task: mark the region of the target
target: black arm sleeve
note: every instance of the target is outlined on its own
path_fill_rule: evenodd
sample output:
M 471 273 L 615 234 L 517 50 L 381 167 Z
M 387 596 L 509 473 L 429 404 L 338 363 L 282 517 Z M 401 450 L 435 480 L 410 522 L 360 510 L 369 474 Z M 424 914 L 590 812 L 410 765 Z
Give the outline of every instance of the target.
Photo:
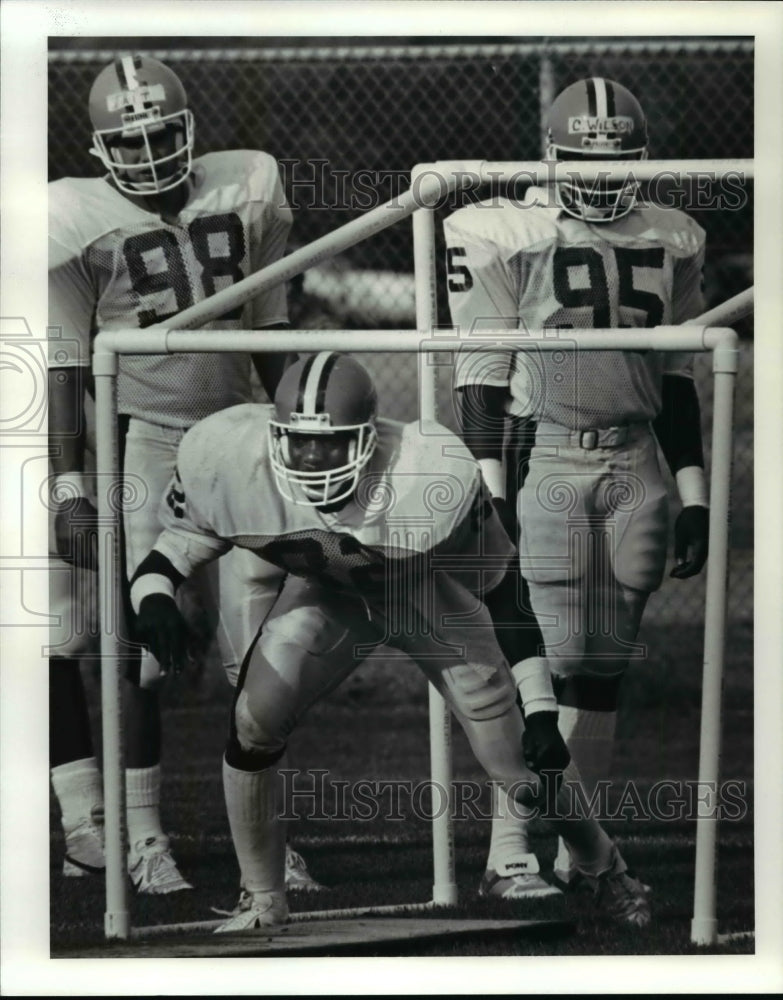
M 501 460 L 503 456 L 504 435 L 506 418 L 505 411 L 505 404 L 508 398 L 508 391 L 505 387 L 471 384 L 460 388 L 460 417 L 462 438 L 476 459 L 494 458 Z
M 543 638 L 536 618 L 531 608 L 529 594 L 526 582 L 520 573 L 515 560 L 498 586 L 484 595 L 484 601 L 491 616 L 497 641 L 509 664 L 513 665 L 527 658 L 539 656 L 544 648 Z
M 674 475 L 680 469 L 690 466 L 704 467 L 699 400 L 693 380 L 684 376 L 672 375 L 664 375 L 662 386 L 662 405 L 660 413 L 653 423 L 655 433 L 667 462 Z
M 185 578 L 162 553 L 154 548 L 142 561 L 133 575 L 130 583 L 131 587 L 139 577 L 148 574 L 159 574 L 169 578 L 176 590 Z

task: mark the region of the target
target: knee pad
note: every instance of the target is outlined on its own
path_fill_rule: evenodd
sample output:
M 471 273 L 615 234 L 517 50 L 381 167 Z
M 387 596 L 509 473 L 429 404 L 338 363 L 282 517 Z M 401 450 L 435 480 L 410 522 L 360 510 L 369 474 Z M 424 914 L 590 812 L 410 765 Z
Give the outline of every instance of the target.
M 303 650 L 310 656 L 319 657 L 325 656 L 335 651 L 345 639 L 348 631 L 345 626 L 330 619 L 323 609 L 315 605 L 302 605 L 288 610 L 283 614 L 271 618 L 265 623 L 263 631 L 264 655 L 272 662 L 277 659 L 276 652 L 290 646 Z
M 251 710 L 247 693 L 243 689 L 237 696 L 233 713 L 234 729 L 237 743 L 243 752 L 253 754 L 255 759 L 262 759 L 266 761 L 261 767 L 266 767 L 280 758 L 286 749 L 286 739 L 281 735 L 274 732 L 256 719 Z
M 547 660 L 553 677 L 564 681 L 578 677 L 582 674 L 586 666 L 583 656 L 574 655 L 570 656 L 558 656 L 556 651 L 548 651 Z
M 651 437 L 637 450 L 635 479 L 642 481 L 643 487 L 637 490 L 637 504 L 625 506 L 625 510 L 619 510 L 616 516 L 616 534 L 612 561 L 615 576 L 625 586 L 648 593 L 659 589 L 664 576 L 667 554 L 667 542 L 669 530 L 669 505 L 667 492 L 660 475 L 655 440 Z
M 587 645 L 585 636 L 574 629 L 573 622 L 566 621 L 551 630 L 552 634 L 548 635 L 549 631 L 545 626 L 542 631 L 545 641 L 546 658 L 553 677 L 569 678 L 583 673 L 590 666 L 586 663 Z M 567 612 L 560 611 L 561 616 L 567 617 Z
M 558 681 L 566 684 L 580 681 L 602 683 L 610 685 L 618 683 L 624 675 L 628 665 L 628 658 L 612 655 L 603 655 L 597 651 L 591 652 L 588 647 L 581 657 L 558 656 L 556 651 L 547 650 L 547 657 L 554 684 Z
M 463 663 L 449 668 L 443 672 L 443 677 L 455 708 L 464 717 L 473 721 L 483 721 L 500 717 L 516 704 L 516 688 L 510 671 L 499 664 L 485 664 Z
M 623 676 L 631 659 L 637 659 L 644 655 L 644 647 L 636 642 L 639 623 L 647 595 L 618 587 L 616 591 L 596 595 L 597 606 L 589 612 L 582 612 L 582 617 L 573 621 L 568 620 L 568 612 L 560 612 L 565 621 L 565 628 L 555 631 L 546 646 L 546 655 L 553 676 L 565 679 L 582 678 L 610 682 Z M 588 629 L 590 617 L 601 626 Z M 636 604 L 628 595 L 640 594 Z M 547 636 L 547 628 L 542 631 Z

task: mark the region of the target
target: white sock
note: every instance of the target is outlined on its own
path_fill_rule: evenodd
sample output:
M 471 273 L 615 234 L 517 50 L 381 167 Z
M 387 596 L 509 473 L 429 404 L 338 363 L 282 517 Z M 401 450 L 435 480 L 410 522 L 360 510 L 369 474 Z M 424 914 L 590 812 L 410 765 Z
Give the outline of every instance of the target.
M 506 790 L 496 782 L 492 784 L 492 809 L 491 836 L 487 867 L 499 872 L 503 870 L 504 866 L 530 853 L 528 843 L 528 828 L 529 820 L 524 817 L 524 807 L 515 802 L 510 803 Z
M 103 810 L 102 778 L 95 756 L 66 763 L 52 768 L 50 772 L 53 789 L 60 805 L 62 824 L 66 833 L 78 826 L 81 821 L 94 815 L 95 811 Z
M 223 782 L 226 805 L 233 842 L 241 874 L 242 884 L 248 891 L 285 891 L 285 851 L 286 825 L 280 818 L 283 804 L 282 785 L 278 768 L 284 766 L 280 762 L 262 771 L 251 772 L 235 769 L 223 760 Z
M 579 770 L 583 787 L 590 799 L 598 782 L 607 777 L 610 769 L 617 715 L 616 711 L 602 712 L 577 708 L 570 706 L 560 706 L 559 711 L 558 725 L 574 762 Z M 558 844 L 558 853 L 553 867 L 560 872 L 567 872 L 571 867 L 569 851 L 561 837 Z
M 165 838 L 160 816 L 160 795 L 161 773 L 160 765 L 144 768 L 126 768 L 126 794 L 128 839 L 131 846 L 151 838 Z

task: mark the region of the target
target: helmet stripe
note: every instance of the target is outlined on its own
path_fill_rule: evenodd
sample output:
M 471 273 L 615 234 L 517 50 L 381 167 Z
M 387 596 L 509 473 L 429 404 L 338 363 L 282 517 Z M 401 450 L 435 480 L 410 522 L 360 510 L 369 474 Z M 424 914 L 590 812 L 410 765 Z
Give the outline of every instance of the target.
M 132 55 L 121 56 L 122 75 L 119 79 L 124 80 L 124 87 L 130 90 L 135 89 L 139 86 L 139 82 L 136 73 L 137 66 Z
M 602 78 L 592 78 L 592 82 L 595 89 L 595 111 L 593 113 L 602 118 L 607 117 L 608 113 L 607 106 L 607 98 L 606 81 Z
M 329 379 L 332 370 L 336 364 L 338 355 L 332 351 L 325 361 L 322 369 L 317 392 L 316 405 L 316 413 L 324 412 L 326 408 L 326 392 Z
M 595 116 L 597 112 L 595 78 L 590 78 L 585 81 L 587 91 L 588 109 L 588 113 L 591 117 Z
M 300 413 L 304 412 L 304 407 L 305 391 L 309 374 L 314 362 L 315 356 L 311 355 L 306 361 L 303 367 L 298 388 L 295 412 Z
M 328 378 L 337 359 L 335 352 L 323 351 L 313 357 L 310 364 L 306 365 L 300 384 L 300 392 L 302 400 L 302 408 L 300 412 L 307 414 L 319 414 L 324 412 L 325 397 Z

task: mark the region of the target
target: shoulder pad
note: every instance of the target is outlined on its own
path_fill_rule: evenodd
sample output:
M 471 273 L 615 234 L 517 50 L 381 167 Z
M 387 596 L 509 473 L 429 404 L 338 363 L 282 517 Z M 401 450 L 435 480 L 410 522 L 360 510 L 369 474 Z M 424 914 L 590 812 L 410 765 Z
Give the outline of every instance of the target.
M 217 412 L 200 421 L 187 431 L 179 445 L 178 464 L 181 477 L 208 483 L 220 469 L 234 469 L 247 467 L 267 454 L 267 424 L 273 408 L 268 404 L 244 403 Z
M 402 425 L 400 460 L 397 467 L 403 462 L 418 463 L 420 467 L 431 468 L 436 472 L 443 468 L 463 468 L 465 461 L 475 466 L 475 461 L 466 445 L 455 433 L 437 421 L 423 419 Z M 429 459 L 433 459 L 433 466 L 423 464 Z
M 558 237 L 552 210 L 540 205 L 512 202 L 506 199 L 490 199 L 458 210 L 444 221 L 444 229 L 449 243 L 465 242 L 471 245 L 481 244 L 497 248 L 504 256 L 524 249 L 531 249 Z
M 246 189 L 250 200 L 268 201 L 275 197 L 281 189 L 280 173 L 276 160 L 270 155 L 262 151 L 246 150 L 232 150 L 205 154 L 194 161 L 194 172 L 202 174 L 199 186 L 200 192 L 229 185 L 236 185 Z
M 48 184 L 48 216 L 49 236 L 73 255 L 78 255 L 86 247 L 102 236 L 116 229 L 138 222 L 140 210 L 106 183 L 102 178 L 64 178 Z
M 660 243 L 676 255 L 692 256 L 701 251 L 705 245 L 706 235 L 704 229 L 682 210 L 675 208 L 666 208 L 649 203 L 642 203 L 628 218 L 635 219 L 640 228 L 640 235 Z
M 395 512 L 407 510 L 413 515 L 426 517 L 428 511 L 443 514 L 452 513 L 458 519 L 466 503 L 470 502 L 480 480 L 479 468 L 466 446 L 451 430 L 433 421 L 419 421 L 403 425 L 398 451 L 389 470 L 393 480 L 396 497 Z

